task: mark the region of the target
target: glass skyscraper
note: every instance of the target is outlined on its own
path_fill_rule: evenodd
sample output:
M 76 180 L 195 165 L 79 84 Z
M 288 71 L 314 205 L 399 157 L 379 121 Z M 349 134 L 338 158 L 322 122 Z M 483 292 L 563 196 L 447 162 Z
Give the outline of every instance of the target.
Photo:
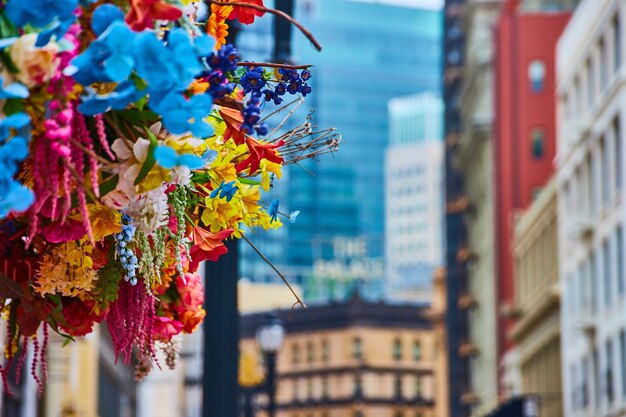
M 273 191 L 286 210 L 301 210 L 296 224 L 287 223 L 281 233 L 258 233 L 250 237 L 290 278 L 304 286 L 306 296 L 317 298 L 333 297 L 333 290 L 315 288 L 315 265 L 324 260 L 331 261 L 343 256 L 344 267 L 357 274 L 365 269 L 372 270 L 372 262 L 381 262 L 384 255 L 384 157 L 389 132 L 387 105 L 390 98 L 428 91 L 440 92 L 440 48 L 441 12 L 369 2 L 344 0 L 295 0 L 295 18 L 316 36 L 324 49 L 319 54 L 297 29 L 293 29 L 293 56 L 296 63 L 314 63 L 311 95 L 293 118 L 293 123 L 300 123 L 310 109 L 315 109 L 311 119 L 318 128 L 336 127 L 343 137 L 339 152 L 332 156 L 327 155 L 315 160 L 306 161 L 302 166 L 290 166 L 286 176 Z M 260 24 L 244 29 L 238 39 L 238 46 L 246 60 L 268 60 L 273 47 L 272 16 L 262 17 Z M 267 281 L 274 274 L 244 243 L 241 249 L 241 272 L 247 279 Z M 358 257 L 360 268 L 350 268 L 351 257 Z M 346 241 L 348 247 L 357 246 L 358 252 L 345 254 Z

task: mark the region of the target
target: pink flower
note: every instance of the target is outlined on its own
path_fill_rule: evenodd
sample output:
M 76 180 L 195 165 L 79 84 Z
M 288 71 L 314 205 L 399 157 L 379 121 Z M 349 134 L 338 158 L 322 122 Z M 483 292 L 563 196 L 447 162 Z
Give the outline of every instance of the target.
M 186 273 L 185 276 L 187 282 L 186 286 L 181 276 L 177 277 L 176 282 L 176 287 L 181 298 L 182 305 L 177 306 L 177 310 L 182 311 L 188 310 L 195 311 L 202 308 L 202 305 L 204 301 L 204 289 L 202 284 L 200 275 L 196 273 Z
M 153 336 L 158 339 L 164 341 L 169 341 L 174 336 L 180 333 L 183 328 L 183 323 L 177 320 L 172 319 L 168 317 L 162 316 L 156 316 L 154 320 L 153 329 Z

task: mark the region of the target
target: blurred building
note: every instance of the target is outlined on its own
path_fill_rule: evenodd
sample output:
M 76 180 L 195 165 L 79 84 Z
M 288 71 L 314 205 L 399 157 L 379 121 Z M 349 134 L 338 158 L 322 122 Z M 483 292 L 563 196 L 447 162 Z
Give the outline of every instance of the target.
M 38 415 L 49 417 L 135 417 L 137 408 L 136 401 L 136 386 L 132 367 L 123 365 L 121 361 L 116 362 L 109 334 L 105 326 L 97 326 L 91 334 L 77 341 L 65 345 L 66 339 L 51 332 L 48 349 L 48 369 L 49 375 L 43 399 L 43 413 Z
M 626 2 L 617 0 L 582 0 L 559 41 L 557 49 L 557 91 L 559 99 L 558 124 L 557 183 L 559 235 L 559 275 L 562 290 L 561 341 L 563 368 L 564 409 L 567 416 L 604 416 L 623 415 L 626 402 L 626 294 L 624 231 L 626 219 L 626 203 L 624 199 L 624 163 L 625 159 L 624 130 L 626 115 L 626 68 L 624 62 L 625 51 Z
M 288 309 L 277 311 L 286 329 L 285 341 L 279 354 L 277 367 L 278 383 L 277 393 L 278 417 L 304 416 L 327 417 L 416 417 L 447 417 L 447 394 L 445 329 L 442 323 L 445 299 L 445 281 L 440 275 L 436 285 L 437 300 L 434 309 L 413 304 L 399 304 L 371 303 L 364 300 L 357 293 L 346 302 L 293 310 Z M 241 356 L 248 361 L 252 358 L 260 362 L 255 336 L 256 329 L 266 320 L 266 313 L 243 315 L 241 322 L 242 328 Z M 263 378 L 250 371 L 254 366 L 246 366 L 246 378 L 259 381 Z M 261 409 L 256 415 L 265 416 L 261 400 Z
M 469 405 L 466 398 L 471 394 L 469 384 L 469 370 L 467 357 L 459 354 L 458 350 L 468 338 L 468 324 L 467 309 L 458 308 L 457 302 L 467 291 L 468 268 L 466 262 L 457 256 L 466 243 L 467 235 L 464 214 L 468 207 L 468 200 L 464 190 L 464 179 L 456 161 L 456 155 L 462 130 L 460 100 L 463 82 L 463 67 L 465 51 L 465 35 L 462 28 L 462 21 L 465 1 L 446 0 L 444 8 L 444 28 L 443 47 L 444 63 L 443 83 L 445 146 L 444 162 L 445 172 L 445 239 L 446 243 L 445 262 L 447 273 L 447 289 L 445 323 L 447 332 L 448 360 L 448 375 L 449 391 L 448 402 L 451 416 L 460 417 L 469 417 Z
M 297 0 L 295 4 L 295 17 L 316 36 L 324 48 L 319 54 L 297 30 L 293 34 L 293 58 L 297 63 L 314 63 L 312 83 L 313 92 L 292 119 L 294 124 L 302 122 L 310 109 L 315 108 L 312 119 L 317 128 L 336 127 L 343 136 L 340 153 L 308 162 L 286 169 L 288 178 L 276 183 L 276 192 L 287 210 L 301 210 L 297 223 L 286 225 L 284 235 L 260 234 L 251 237 L 261 250 L 273 252 L 269 256 L 287 275 L 294 278 L 301 284 L 307 299 L 343 298 L 351 287 L 346 285 L 346 291 L 332 290 L 317 291 L 315 286 L 303 283 L 319 271 L 314 271 L 316 260 L 335 261 L 337 240 L 357 240 L 365 242 L 365 255 L 358 262 L 381 263 L 384 253 L 384 152 L 388 142 L 388 128 L 387 101 L 394 97 L 428 91 L 438 91 L 440 83 L 440 52 L 439 41 L 441 29 L 439 11 L 371 2 L 343 0 L 329 1 Z M 268 14 L 252 26 L 244 28 L 238 39 L 239 48 L 246 59 L 267 60 L 271 55 L 272 40 L 271 23 L 275 17 Z M 272 271 L 251 250 L 241 245 L 241 275 L 257 281 L 270 281 L 276 279 Z M 363 279 L 362 287 L 371 286 L 373 294 L 382 292 L 383 268 L 378 277 Z
M 515 227 L 514 251 L 516 268 L 515 279 L 516 293 L 514 307 L 517 312 L 516 322 L 507 336 L 516 344 L 516 361 L 513 367 L 521 382 L 520 395 L 535 399 L 541 417 L 563 417 L 562 396 L 560 330 L 560 294 L 558 274 L 557 201 L 555 181 L 551 180 L 545 187 L 534 202 L 519 220 Z
M 436 267 L 442 266 L 443 258 L 443 140 L 443 104 L 440 97 L 431 93 L 391 99 L 389 103 L 390 140 L 385 159 L 385 277 L 387 292 L 394 299 L 400 298 L 427 301 L 431 298 L 431 278 Z
M 494 248 L 497 325 L 497 353 L 499 369 L 499 392 L 503 398 L 521 392 L 521 380 L 515 365 L 518 353 L 508 335 L 515 322 L 514 302 L 517 296 L 513 243 L 513 231 L 522 211 L 528 208 L 552 174 L 554 157 L 556 150 L 555 50 L 557 41 L 570 16 L 570 1 L 531 1 L 506 0 L 503 5 L 496 27 L 494 65 L 495 82 L 493 159 L 495 235 Z
M 449 299 L 449 309 L 454 308 L 467 316 L 468 329 L 454 347 L 451 343 L 452 353 L 467 361 L 469 368 L 469 383 L 458 399 L 465 406 L 460 416 L 469 415 L 468 408 L 473 416 L 483 416 L 498 403 L 496 332 L 497 315 L 494 302 L 496 298 L 494 264 L 494 250 L 495 226 L 493 141 L 494 97 L 494 30 L 502 2 L 498 0 L 465 2 L 459 23 L 463 30 L 465 43 L 463 54 L 464 62 L 462 69 L 464 76 L 455 104 L 459 109 L 459 118 L 448 121 L 454 128 L 458 123 L 462 128 L 457 135 L 448 135 L 449 144 L 452 148 L 451 164 L 457 172 L 452 178 L 463 186 L 454 199 L 448 197 L 447 208 L 451 216 L 459 213 L 465 229 L 454 247 L 448 247 L 448 273 L 454 269 L 462 271 L 456 300 Z M 453 279 L 451 275 L 448 281 L 450 286 Z M 448 329 L 450 335 L 454 330 Z

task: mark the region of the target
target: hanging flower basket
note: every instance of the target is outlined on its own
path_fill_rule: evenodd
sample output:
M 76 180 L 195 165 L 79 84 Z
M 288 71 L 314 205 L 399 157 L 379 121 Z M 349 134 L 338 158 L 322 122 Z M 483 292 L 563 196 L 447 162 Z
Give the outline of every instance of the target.
M 2 115 L 0 121 L 0 299 L 6 324 L 4 382 L 13 360 L 21 369 L 29 342 L 36 350 L 31 370 L 42 391 L 46 376 L 45 350 L 49 330 L 71 339 L 89 334 L 95 324 L 106 320 L 116 355 L 128 363 L 135 354 L 138 378 L 148 373 L 158 348 L 171 354 L 172 336 L 195 331 L 204 318 L 204 290 L 197 269 L 201 261 L 216 261 L 226 252 L 225 239 L 245 238 L 247 230 L 280 228 L 282 217 L 294 221 L 297 213 L 281 213 L 278 202 L 262 199 L 284 165 L 336 150 L 340 137 L 332 130 L 314 131 L 309 120 L 290 132 L 272 129 L 262 115 L 265 103 L 294 109 L 310 91 L 308 67 L 242 62 L 237 50 L 226 42 L 229 18 L 247 24 L 268 11 L 293 21 L 316 46 L 315 40 L 294 20 L 262 5 L 262 1 L 240 2 L 210 1 L 210 18 L 197 22 L 197 2 L 153 0 L 92 1 L 88 0 L 0 0 L 0 51 Z

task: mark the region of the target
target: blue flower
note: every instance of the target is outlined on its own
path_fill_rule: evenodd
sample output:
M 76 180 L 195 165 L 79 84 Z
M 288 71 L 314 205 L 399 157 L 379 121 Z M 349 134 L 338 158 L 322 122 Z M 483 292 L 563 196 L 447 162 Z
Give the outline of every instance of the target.
M 122 110 L 130 104 L 135 102 L 141 98 L 146 94 L 147 90 L 137 90 L 134 81 L 124 81 L 117 86 L 111 93 L 102 95 L 96 94 L 94 92 L 83 97 L 83 102 L 78 106 L 78 110 L 85 115 L 94 115 L 103 113 L 111 109 L 118 110 Z
M 9 212 L 14 211 L 20 212 L 26 210 L 34 201 L 34 195 L 32 191 L 18 182 L 13 180 L 6 181 L 6 182 L 0 179 L 0 219 L 1 219 L 7 216 Z
M 196 170 L 204 167 L 214 161 L 217 155 L 217 152 L 213 150 L 208 150 L 200 157 L 190 154 L 184 154 L 180 155 L 171 147 L 164 145 L 160 145 L 155 149 L 154 154 L 156 160 L 158 164 L 167 169 L 171 169 L 177 166 L 185 166 L 191 170 Z
M 29 189 L 13 179 L 19 168 L 19 164 L 28 156 L 28 141 L 30 137 L 29 127 L 30 121 L 29 117 L 24 113 L 19 113 L 6 117 L 0 124 L 0 141 L 4 142 L 4 145 L 0 146 L 0 218 L 4 217 L 11 211 L 24 211 L 31 205 L 34 200 L 34 195 Z M 17 134 L 8 140 L 13 131 Z
M 123 21 L 114 21 L 83 53 L 72 60 L 71 65 L 74 79 L 84 85 L 89 85 L 95 82 L 120 82 L 126 80 L 135 66 L 135 59 L 133 53 L 133 42 L 134 34 Z
M 120 21 L 124 21 L 124 13 L 117 7 L 111 4 L 103 4 L 94 10 L 92 17 L 92 28 L 96 36 L 100 36 L 113 22 Z
M 2 87 L 3 83 L 3 80 L 0 76 L 0 99 L 21 98 L 27 98 L 29 95 L 29 91 L 27 87 L 22 84 L 16 82 L 12 83 L 5 87 Z
M 244 93 L 248 93 L 252 91 L 259 92 L 265 87 L 266 83 L 263 77 L 263 69 L 259 67 L 253 67 L 248 69 L 240 79 L 240 83 L 244 89 Z
M 114 235 L 115 241 L 115 251 L 120 263 L 126 272 L 124 279 L 132 285 L 136 285 L 137 281 L 136 275 L 136 271 L 138 264 L 138 259 L 131 249 L 127 247 L 135 235 L 136 227 L 132 218 L 128 214 L 124 213 L 122 216 L 122 228 L 121 232 Z
M 294 211 L 292 211 L 289 216 L 289 219 L 290 223 L 295 223 L 297 218 L 300 213 L 300 211 L 298 210 Z
M 202 66 L 198 54 L 205 52 L 208 42 L 204 37 L 193 45 L 188 34 L 181 28 L 170 32 L 167 39 L 167 46 L 157 39 L 154 33 L 146 31 L 138 34 L 134 42 L 134 52 L 137 63 L 136 72 L 147 82 L 151 95 L 151 100 L 161 101 L 166 93 L 171 91 L 180 92 L 184 91 L 202 70 Z
M 74 11 L 78 5 L 78 0 L 9 0 L 5 8 L 6 15 L 12 23 L 19 27 L 29 24 L 35 27 L 41 28 L 49 24 L 56 18 L 62 21 L 73 15 Z
M 219 69 L 224 72 L 228 72 L 233 71 L 237 68 L 237 63 L 239 60 L 239 54 L 236 48 L 231 44 L 225 44 L 216 53 L 212 53 L 208 58 L 208 63 L 212 69 Z
M 309 70 L 305 69 L 301 71 L 300 76 L 303 81 L 307 81 L 312 77 L 312 73 Z
M 278 199 L 275 199 L 271 201 L 271 202 L 268 209 L 268 213 L 271 217 L 270 223 L 271 223 L 277 220 L 278 211 L 279 205 L 280 203 Z
M 188 132 L 199 138 L 205 138 L 213 135 L 213 128 L 202 120 L 211 112 L 212 106 L 212 97 L 207 94 L 201 94 L 192 96 L 189 100 L 185 99 L 182 94 L 172 92 L 155 104 L 151 102 L 151 106 L 154 111 L 161 115 L 164 126 L 169 131 L 174 134 L 182 134 Z
M 210 198 L 214 198 L 218 196 L 218 193 L 220 198 L 226 198 L 226 202 L 230 202 L 238 189 L 235 185 L 234 187 L 235 181 L 233 181 L 226 183 L 223 180 L 220 185 L 209 194 Z
M 301 93 L 302 97 L 306 97 L 312 90 L 310 86 L 308 84 L 304 83 L 299 87 L 298 91 Z
M 62 39 L 69 29 L 72 24 L 74 23 L 75 19 L 75 15 L 70 15 L 63 18 L 56 19 L 48 28 L 38 34 L 35 46 L 39 48 L 43 47 L 48 44 L 53 37 L 57 40 Z

